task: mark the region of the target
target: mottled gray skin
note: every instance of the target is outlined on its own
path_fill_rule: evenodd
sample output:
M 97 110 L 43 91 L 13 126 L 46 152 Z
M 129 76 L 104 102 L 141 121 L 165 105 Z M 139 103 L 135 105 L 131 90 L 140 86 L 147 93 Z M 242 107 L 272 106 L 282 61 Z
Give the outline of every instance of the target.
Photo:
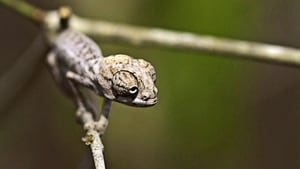
M 67 72 L 69 71 L 75 73 L 75 75 L 79 75 L 76 80 L 82 85 L 89 88 L 94 91 L 99 95 L 111 100 L 126 104 L 127 105 L 144 107 L 145 106 L 151 106 L 157 103 L 157 93 L 158 91 L 155 85 L 156 75 L 154 68 L 150 63 L 142 59 L 134 59 L 129 56 L 120 54 L 106 57 L 103 57 L 100 49 L 91 39 L 80 33 L 69 30 L 66 30 L 58 36 L 54 44 L 56 53 L 58 53 L 57 59 L 60 65 Z

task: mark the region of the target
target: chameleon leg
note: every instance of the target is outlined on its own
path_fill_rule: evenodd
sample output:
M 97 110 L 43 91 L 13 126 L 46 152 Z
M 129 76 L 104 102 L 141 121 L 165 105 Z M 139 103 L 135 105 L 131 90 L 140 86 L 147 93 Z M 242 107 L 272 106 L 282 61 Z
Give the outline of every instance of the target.
M 90 79 L 84 77 L 71 71 L 67 71 L 65 76 L 70 80 L 71 80 L 75 82 L 91 89 L 96 90 L 96 87 L 95 86 Z
M 110 109 L 111 109 L 112 101 L 108 99 L 104 99 L 103 106 L 102 105 L 101 115 L 99 121 L 95 122 L 95 126 L 96 130 L 98 130 L 100 134 L 104 134 L 105 131 L 108 125 L 108 121 Z M 81 84 L 85 86 L 88 86 L 86 85 L 92 86 L 92 84 L 89 79 L 87 79 L 73 72 L 69 71 L 66 73 L 66 77 L 70 79 L 74 82 L 80 83 Z M 82 98 L 82 95 L 81 97 L 78 98 Z M 79 91 L 78 89 L 77 91 Z
M 48 66 L 55 80 L 67 96 L 69 96 L 75 103 L 77 107 L 76 116 L 81 123 L 86 124 L 85 128 L 95 127 L 100 133 L 104 133 L 108 124 L 109 113 L 111 108 L 112 101 L 105 98 L 103 105 L 99 121 L 92 124 L 86 122 L 90 122 L 95 121 L 96 113 L 97 112 L 94 100 L 83 95 L 80 90 L 78 84 L 91 88 L 95 88 L 93 84 L 90 80 L 79 75 L 71 71 L 63 71 L 57 61 L 57 56 L 55 51 L 53 51 L 48 54 L 47 59 Z
M 95 110 L 91 110 L 91 106 L 92 106 L 96 105 L 94 104 L 91 105 L 91 102 L 85 102 L 88 101 L 86 97 L 85 98 L 78 88 L 76 83 L 72 81 L 70 81 L 72 87 L 74 91 L 77 101 L 78 107 L 77 111 L 76 116 L 81 119 L 82 123 L 85 124 L 84 128 L 86 129 L 95 128 L 101 135 L 104 134 L 109 122 L 108 117 L 109 119 L 109 113 L 111 109 L 112 101 L 107 99 L 104 99 L 104 101 L 102 107 L 100 119 L 97 121 L 93 120 L 95 119 L 95 115 L 93 118 L 89 112 L 94 112 L 94 116 L 95 114 Z
M 74 98 L 77 106 L 76 115 L 77 121 L 82 122 L 80 123 L 84 124 L 84 129 L 88 130 L 89 129 L 94 128 L 94 118 L 96 113 L 92 106 L 90 106 L 94 104 L 88 103 L 88 101 L 91 101 L 86 99 L 79 89 L 76 83 L 70 80 L 69 83 L 71 87 L 75 97 Z
M 51 51 L 47 56 L 47 64 L 50 71 L 54 79 L 58 85 L 66 95 L 74 101 L 77 107 L 77 111 L 76 114 L 77 120 L 83 123 L 87 120 L 83 120 L 91 117 L 83 117 L 82 118 L 83 114 L 90 114 L 92 115 L 87 115 L 92 117 L 95 116 L 96 112 L 95 103 L 94 105 L 93 100 L 84 97 L 84 96 L 80 91 L 76 83 L 73 81 L 67 78 L 66 77 L 64 72 L 57 61 L 57 55 L 55 51 Z M 83 113 L 85 112 L 89 112 L 91 113 Z
M 108 125 L 109 121 L 108 118 L 109 120 L 109 113 L 111 109 L 112 101 L 107 99 L 104 99 L 103 105 L 102 106 L 101 115 L 99 121 L 97 121 L 95 126 L 96 130 L 98 130 L 100 134 L 104 134 L 105 131 Z
M 75 94 L 76 101 L 77 105 L 84 105 L 87 110 L 93 113 L 94 119 L 97 117 L 97 110 L 96 106 L 95 101 L 92 96 L 87 93 L 86 92 L 86 96 L 85 96 L 80 92 L 79 87 L 78 85 L 80 84 L 91 89 L 95 89 L 95 87 L 93 83 L 92 83 L 90 79 L 83 77 L 71 71 L 67 71 L 65 74 L 65 76 L 69 82 L 70 86 L 72 87 Z M 87 97 L 88 96 L 90 97 Z
M 46 61 L 49 71 L 50 71 L 53 78 L 57 84 L 63 92 L 66 95 L 71 98 L 74 98 L 74 94 L 72 90 L 72 88 L 67 80 L 63 75 L 63 71 L 60 68 L 59 64 L 57 60 L 57 55 L 55 51 L 50 51 L 47 56 L 47 60 Z

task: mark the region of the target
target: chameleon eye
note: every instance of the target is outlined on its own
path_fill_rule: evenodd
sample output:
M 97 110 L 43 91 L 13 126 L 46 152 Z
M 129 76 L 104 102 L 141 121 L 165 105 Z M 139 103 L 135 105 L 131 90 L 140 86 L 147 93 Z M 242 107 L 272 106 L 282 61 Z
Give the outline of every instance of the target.
M 136 77 L 131 73 L 127 71 L 122 71 L 122 70 L 116 73 L 115 73 L 112 79 L 112 88 L 115 95 L 118 96 L 123 97 L 134 98 L 137 96 L 139 89 L 137 83 Z
M 135 87 L 131 87 L 129 90 L 129 93 L 133 95 L 138 93 L 138 87 L 134 86 Z

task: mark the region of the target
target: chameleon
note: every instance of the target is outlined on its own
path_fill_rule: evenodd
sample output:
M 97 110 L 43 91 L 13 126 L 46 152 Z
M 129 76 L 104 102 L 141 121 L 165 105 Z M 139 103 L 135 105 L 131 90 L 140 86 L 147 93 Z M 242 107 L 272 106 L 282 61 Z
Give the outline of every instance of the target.
M 55 80 L 61 87 L 67 96 L 72 97 L 77 106 L 77 110 L 83 109 L 87 111 L 93 111 L 91 104 L 85 102 L 87 100 L 80 91 L 81 86 L 87 88 L 98 95 L 104 97 L 104 103 L 102 111 L 103 115 L 108 118 L 108 116 L 112 102 L 115 101 L 126 105 L 138 107 L 147 107 L 155 105 L 157 102 L 157 98 L 158 90 L 156 86 L 156 73 L 154 67 L 148 62 L 142 59 L 136 59 L 124 54 L 119 54 L 103 57 L 102 51 L 95 42 L 85 35 L 70 29 L 67 29 L 58 34 L 53 43 L 53 47 L 47 57 L 48 66 Z

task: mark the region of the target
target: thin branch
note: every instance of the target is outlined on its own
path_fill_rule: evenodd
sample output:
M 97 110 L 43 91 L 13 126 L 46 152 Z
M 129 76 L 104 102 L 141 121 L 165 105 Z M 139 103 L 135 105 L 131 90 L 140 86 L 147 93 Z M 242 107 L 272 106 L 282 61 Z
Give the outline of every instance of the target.
M 10 9 L 17 12 L 19 14 L 24 17 L 25 17 L 34 22 L 40 24 L 44 22 L 44 19 L 46 15 L 46 12 L 25 2 L 24 1 L 16 0 L 0 0 L 0 4 L 2 4 L 6 6 Z
M 76 16 L 71 19 L 70 27 L 75 30 L 82 32 L 99 39 L 109 41 L 120 42 L 137 46 L 154 46 L 175 49 L 183 49 L 189 51 L 204 52 L 226 56 L 234 56 L 240 59 L 250 59 L 256 61 L 261 61 L 273 64 L 280 64 L 296 66 L 300 66 L 300 50 L 298 49 L 280 46 L 244 41 L 221 38 L 210 36 L 198 35 L 186 32 L 179 32 L 153 28 L 146 28 L 113 23 L 109 22 L 92 20 Z M 36 22 L 42 23 L 49 30 L 54 30 L 58 28 L 59 22 L 59 18 L 57 12 L 47 12 L 27 4 L 27 3 L 15 0 L 0 0 L 0 4 L 3 4 L 20 14 Z
M 105 165 L 103 151 L 104 147 L 99 134 L 96 130 L 92 129 L 87 131 L 86 135 L 83 140 L 86 144 L 89 144 L 91 150 L 93 155 L 95 167 L 95 169 L 105 169 Z
M 74 16 L 70 24 L 71 28 L 102 40 L 120 42 L 137 46 L 152 46 L 169 48 L 174 49 L 182 49 L 191 51 L 202 52 L 227 56 L 234 56 L 240 59 L 249 59 L 257 61 L 262 61 L 270 63 L 283 64 L 298 66 L 300 66 L 300 50 L 292 48 L 273 45 L 251 42 L 236 40 L 221 38 L 210 36 L 198 35 L 187 32 L 179 32 L 154 28 L 146 28 L 113 23 L 102 21 L 95 21 Z
M 85 138 L 84 136 L 82 139 L 82 141 L 87 145 L 89 145 L 93 156 L 95 167 L 95 169 L 105 169 L 104 155 L 103 154 L 104 147 L 100 137 L 100 133 L 96 130 L 98 121 L 97 123 L 93 118 L 92 115 L 90 112 L 84 111 L 79 117 L 83 123 L 83 127 L 86 132 Z

